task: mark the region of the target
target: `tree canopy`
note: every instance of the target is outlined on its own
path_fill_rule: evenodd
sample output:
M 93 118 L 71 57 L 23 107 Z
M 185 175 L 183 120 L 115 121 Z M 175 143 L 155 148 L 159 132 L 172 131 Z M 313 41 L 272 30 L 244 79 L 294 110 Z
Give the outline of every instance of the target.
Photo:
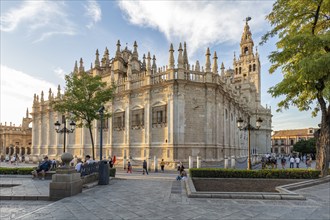
M 72 120 L 76 121 L 77 127 L 85 127 L 89 129 L 92 146 L 93 159 L 95 159 L 94 145 L 94 141 L 92 133 L 93 121 L 99 119 L 98 111 L 102 105 L 111 100 L 113 96 L 114 86 L 107 85 L 107 83 L 102 81 L 101 76 L 94 76 L 85 71 L 81 73 L 73 74 L 73 73 L 65 76 L 66 84 L 65 92 L 62 98 L 54 101 L 53 106 L 54 110 L 58 111 L 62 113 L 69 113 Z M 107 118 L 111 116 L 106 110 L 103 117 Z
M 310 138 L 312 139 L 305 140 L 301 140 L 297 142 L 293 145 L 293 151 L 299 152 L 304 154 L 313 153 L 313 154 L 316 153 L 316 142 L 315 138 Z
M 269 93 L 274 97 L 278 97 L 283 95 L 284 99 L 278 103 L 279 110 L 288 108 L 292 105 L 297 107 L 300 111 L 310 110 L 313 103 L 317 103 L 313 111 L 313 117 L 321 111 L 321 127 L 317 142 L 318 148 L 317 168 L 321 169 L 321 174 L 324 175 L 329 165 L 330 113 L 330 31 L 330 0 L 277 0 L 273 6 L 272 12 L 266 17 L 272 26 L 271 30 L 263 36 L 262 44 L 272 37 L 277 36 L 279 40 L 276 44 L 277 50 L 272 52 L 269 57 L 272 64 L 270 69 L 270 73 L 280 70 L 283 75 L 283 80 L 269 89 Z

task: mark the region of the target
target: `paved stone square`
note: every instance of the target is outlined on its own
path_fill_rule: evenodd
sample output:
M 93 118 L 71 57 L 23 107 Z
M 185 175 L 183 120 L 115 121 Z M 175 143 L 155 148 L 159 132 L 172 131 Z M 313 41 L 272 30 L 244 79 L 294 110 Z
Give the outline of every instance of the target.
M 301 219 L 330 219 L 330 188 L 329 183 L 318 185 L 296 191 L 303 194 L 307 197 L 307 201 L 287 200 L 282 201 L 264 200 L 240 200 L 218 199 L 204 199 L 188 198 L 185 192 L 184 183 L 175 181 L 176 173 L 150 173 L 150 175 L 143 175 L 139 172 L 130 174 L 119 172 L 116 179 L 110 180 L 110 185 L 104 186 L 97 186 L 93 188 L 85 190 L 79 195 L 54 202 L 44 201 L 1 201 L 1 219 Z M 46 181 L 37 181 L 46 184 Z

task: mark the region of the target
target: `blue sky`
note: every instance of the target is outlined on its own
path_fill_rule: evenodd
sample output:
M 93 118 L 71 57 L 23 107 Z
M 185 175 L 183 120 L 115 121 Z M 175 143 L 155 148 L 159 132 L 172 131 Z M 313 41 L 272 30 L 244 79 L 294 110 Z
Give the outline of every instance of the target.
M 261 37 L 270 27 L 264 17 L 270 12 L 274 1 L 146 1 L 17 1 L 1 0 L 1 104 L 0 121 L 19 125 L 27 108 L 31 111 L 34 92 L 40 95 L 43 89 L 47 100 L 49 87 L 54 91 L 59 83 L 63 89 L 65 84 L 64 75 L 69 73 L 73 70 L 74 62 L 82 57 L 87 70 L 94 61 L 96 48 L 102 56 L 106 46 L 113 57 L 116 43 L 119 38 L 123 49 L 126 45 L 132 49 L 133 42 L 137 40 L 139 56 L 149 51 L 156 56 L 158 66 L 168 65 L 168 53 L 170 42 L 174 45 L 176 59 L 179 42 L 187 42 L 189 62 L 193 64 L 198 60 L 204 67 L 206 47 L 210 47 L 211 53 L 217 52 L 219 62 L 224 62 L 226 68 L 232 67 L 233 53 L 239 54 L 239 44 L 245 22 L 243 20 L 249 16 L 253 18 L 249 23 L 256 47 L 260 41 Z M 282 77 L 279 72 L 272 75 L 268 73 L 270 64 L 267 57 L 275 48 L 276 39 L 272 39 L 265 46 L 258 46 L 262 68 L 261 77 L 262 95 L 262 105 L 272 106 L 273 120 L 273 130 L 312 127 L 317 127 L 321 117 L 311 118 L 310 112 L 300 112 L 294 107 L 279 113 L 275 112 L 276 106 L 280 99 L 274 99 L 267 92 L 268 88 L 280 81 Z

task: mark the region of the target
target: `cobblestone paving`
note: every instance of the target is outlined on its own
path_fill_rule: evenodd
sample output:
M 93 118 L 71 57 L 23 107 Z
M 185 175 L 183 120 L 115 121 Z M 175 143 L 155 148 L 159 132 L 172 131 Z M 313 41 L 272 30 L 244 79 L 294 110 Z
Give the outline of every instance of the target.
M 63 199 L 53 203 L 45 201 L 25 202 L 27 201 L 1 201 L 1 219 L 104 219 L 301 219 L 330 219 L 330 213 L 329 203 L 330 187 L 328 183 L 299 190 L 297 191 L 307 196 L 307 200 L 303 201 L 285 200 L 287 201 L 257 200 L 200 199 L 194 198 L 187 198 L 184 187 L 183 182 L 176 182 L 175 179 L 176 174 L 151 174 L 147 176 L 140 173 L 127 174 L 125 173 L 118 173 L 118 179 L 112 180 L 110 185 L 106 186 L 97 186 L 73 197 Z

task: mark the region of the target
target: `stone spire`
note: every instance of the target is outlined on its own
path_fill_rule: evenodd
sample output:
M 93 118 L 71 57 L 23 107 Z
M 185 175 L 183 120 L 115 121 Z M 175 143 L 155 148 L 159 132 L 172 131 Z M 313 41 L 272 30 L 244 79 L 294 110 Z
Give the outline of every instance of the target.
M 211 55 L 210 52 L 209 48 L 207 48 L 206 55 L 205 54 L 206 58 L 205 69 L 206 72 L 210 72 L 211 71 L 211 67 L 210 56 Z
M 197 59 L 195 67 L 195 71 L 201 72 L 200 71 L 200 64 L 198 60 Z
M 218 57 L 217 56 L 216 51 L 214 52 L 213 61 L 212 72 L 215 74 L 219 73 L 218 72 L 218 65 L 217 61 Z
M 49 89 L 48 100 L 52 100 L 52 92 L 51 88 Z
M 40 101 L 43 102 L 44 102 L 44 93 L 45 92 L 41 91 L 41 96 Z
M 184 68 L 183 54 L 182 51 L 183 53 L 182 45 L 180 42 L 178 52 L 179 52 L 178 57 L 178 68 Z
M 153 59 L 152 68 L 154 75 L 157 71 L 156 58 L 154 54 L 153 57 Z
M 149 73 L 151 70 L 151 59 L 150 52 L 148 52 L 147 61 L 147 63 L 146 68 Z
M 34 94 L 33 106 L 34 105 L 37 103 L 36 94 Z
M 169 53 L 170 51 L 169 58 L 169 64 L 168 68 L 170 69 L 174 69 L 174 61 L 175 63 L 174 58 L 174 52 L 173 45 L 171 42 Z
M 79 73 L 81 73 L 85 71 L 84 69 L 83 60 L 84 59 L 80 58 L 80 64 L 79 69 Z
M 189 64 L 188 59 L 187 53 L 186 42 L 184 42 L 184 46 L 183 57 L 184 65 L 185 69 L 188 69 Z
M 120 45 L 120 40 L 118 40 L 116 45 L 117 47 L 116 54 L 116 58 L 120 57 L 121 53 L 120 54 L 120 49 L 121 43 Z
M 146 57 L 144 53 L 143 55 L 142 68 L 142 70 L 146 70 Z
M 225 66 L 224 68 L 224 63 L 222 61 L 221 66 L 221 75 L 224 76 L 224 72 Z
M 95 56 L 96 54 L 95 63 L 94 61 L 95 68 L 99 68 L 100 66 L 99 56 L 99 52 L 97 48 L 96 52 Z
M 75 61 L 74 69 L 73 73 L 76 74 L 78 73 L 78 68 L 77 61 Z
M 60 98 L 61 96 L 61 90 L 60 85 L 58 85 L 57 94 L 57 98 Z
M 138 46 L 136 41 L 134 41 L 134 45 L 133 56 L 134 59 L 138 60 L 138 55 L 137 48 Z
M 26 114 L 26 118 L 29 118 L 29 111 L 27 107 Z
M 234 56 L 233 61 L 236 62 L 236 54 L 234 50 Z
M 110 62 L 109 59 L 109 52 L 107 47 L 106 46 L 105 50 L 103 58 L 104 58 L 105 66 L 105 67 L 109 67 Z

